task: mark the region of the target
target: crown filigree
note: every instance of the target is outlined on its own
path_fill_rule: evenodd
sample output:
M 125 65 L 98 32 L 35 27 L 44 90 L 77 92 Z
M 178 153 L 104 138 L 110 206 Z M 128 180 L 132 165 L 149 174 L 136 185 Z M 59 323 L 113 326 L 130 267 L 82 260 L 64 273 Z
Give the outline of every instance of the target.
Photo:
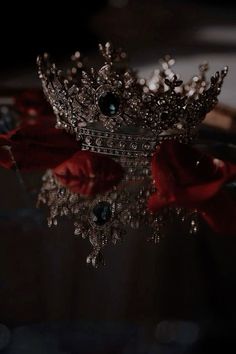
M 161 68 L 155 71 L 151 78 L 145 79 L 138 77 L 137 73 L 126 65 L 126 53 L 122 50 L 114 50 L 109 42 L 104 46 L 100 45 L 99 49 L 105 62 L 100 69 L 86 69 L 79 52 L 74 53 L 72 67 L 65 73 L 57 69 L 55 64 L 51 64 L 47 54 L 38 58 L 39 74 L 42 81 L 44 93 L 51 104 L 57 117 L 57 127 L 66 129 L 70 133 L 75 134 L 77 139 L 81 141 L 83 149 L 99 152 L 116 156 L 131 156 L 150 155 L 157 145 L 164 139 L 189 140 L 194 134 L 207 113 L 214 108 L 224 79 L 227 73 L 227 66 L 221 71 L 214 74 L 208 83 L 205 72 L 209 69 L 206 64 L 200 65 L 200 73 L 185 84 L 180 79 L 172 70 L 174 60 L 167 56 L 160 61 Z
M 60 184 L 53 171 L 48 170 L 43 177 L 43 184 L 38 197 L 38 206 L 42 203 L 47 205 L 49 212 L 48 223 L 49 227 L 57 225 L 61 216 L 69 217 L 73 220 L 74 226 L 74 236 L 88 239 L 92 247 L 92 251 L 87 258 L 87 263 L 91 263 L 95 268 L 100 264 L 104 263 L 103 252 L 104 247 L 110 244 L 114 245 L 122 241 L 128 230 L 144 228 L 146 233 L 151 236 L 148 240 L 158 244 L 171 223 L 173 223 L 180 219 L 184 227 L 191 233 L 196 233 L 198 220 L 195 211 L 187 211 L 181 208 L 163 208 L 162 211 L 154 215 L 147 210 L 147 200 L 155 189 L 149 178 L 133 185 L 125 181 L 105 193 L 95 195 L 94 197 L 85 197 L 77 193 L 73 193 L 67 187 Z

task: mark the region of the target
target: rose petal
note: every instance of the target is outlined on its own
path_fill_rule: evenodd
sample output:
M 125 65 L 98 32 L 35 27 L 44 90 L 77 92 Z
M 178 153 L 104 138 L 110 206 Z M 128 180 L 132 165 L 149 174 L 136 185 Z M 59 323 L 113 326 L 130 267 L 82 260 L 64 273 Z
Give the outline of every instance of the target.
M 152 212 L 154 213 L 159 211 L 160 210 L 164 207 L 168 205 L 173 204 L 174 201 L 173 201 L 169 198 L 162 197 L 159 193 L 154 193 L 153 196 L 152 194 L 148 200 L 148 209 Z
M 123 170 L 121 166 L 109 157 L 86 151 L 80 151 L 73 155 L 71 158 L 55 168 L 54 173 L 59 182 L 64 186 L 68 187 L 72 192 L 88 196 L 104 192 L 110 189 L 115 185 L 119 183 L 123 176 Z
M 215 195 L 226 181 L 236 176 L 236 166 L 227 162 L 221 161 L 199 151 L 188 145 L 172 141 L 163 142 L 153 158 L 152 165 L 152 171 L 155 183 L 158 190 L 159 196 L 158 201 L 160 198 L 168 203 L 176 203 L 182 205 L 191 205 L 208 199 Z M 152 202 L 152 208 L 154 203 Z
M 54 128 L 54 118 L 50 117 L 43 117 L 33 122 L 33 124 L 23 123 L 20 128 L 9 132 L 8 134 L 0 136 L 0 166 L 7 168 L 12 168 L 14 165 L 14 159 L 19 169 L 25 171 L 40 170 L 49 168 L 53 168 L 72 156 L 76 151 L 80 150 L 80 146 L 73 136 L 69 135 L 65 131 Z M 3 145 L 7 145 L 11 148 L 12 155 L 6 149 Z

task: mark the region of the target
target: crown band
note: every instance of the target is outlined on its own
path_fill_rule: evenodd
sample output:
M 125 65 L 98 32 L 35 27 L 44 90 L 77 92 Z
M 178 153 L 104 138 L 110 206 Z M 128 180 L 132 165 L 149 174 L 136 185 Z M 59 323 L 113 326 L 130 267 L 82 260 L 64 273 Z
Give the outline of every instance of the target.
M 59 121 L 56 127 L 65 129 L 67 132 L 75 134 L 77 140 L 81 142 L 82 150 L 87 150 L 95 152 L 114 156 L 119 157 L 151 157 L 156 148 L 162 141 L 167 140 L 173 140 L 184 141 L 189 140 L 185 135 L 180 132 L 172 132 L 160 134 L 158 137 L 148 136 L 137 134 L 113 133 L 114 132 L 102 131 L 97 129 L 85 128 L 76 128 L 72 127 L 66 123 Z
M 75 135 L 77 139 L 81 141 L 82 149 L 98 152 L 115 156 L 128 156 L 132 157 L 151 156 L 157 145 L 167 139 L 177 139 L 181 141 L 189 141 L 194 135 L 206 114 L 214 108 L 228 69 L 226 67 L 213 75 L 208 83 L 206 79 L 206 72 L 208 68 L 206 64 L 199 66 L 200 74 L 192 78 L 188 83 L 184 84 L 172 70 L 174 60 L 167 57 L 161 61 L 162 69 L 155 71 L 151 79 L 140 79 L 134 71 L 121 63 L 125 56 L 124 52 L 113 49 L 109 42 L 104 46 L 100 46 L 100 50 L 106 63 L 98 70 L 84 68 L 78 53 L 75 57 L 79 60 L 69 73 L 64 74 L 56 68 L 55 64 L 51 64 L 47 55 L 38 58 L 39 72 L 45 94 L 53 108 L 57 118 L 57 127 L 62 128 Z M 94 130 L 94 126 L 100 128 Z

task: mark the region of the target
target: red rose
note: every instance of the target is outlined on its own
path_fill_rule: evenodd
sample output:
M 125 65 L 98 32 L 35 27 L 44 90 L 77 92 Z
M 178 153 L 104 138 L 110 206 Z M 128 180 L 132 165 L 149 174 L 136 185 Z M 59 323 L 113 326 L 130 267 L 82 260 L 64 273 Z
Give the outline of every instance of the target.
M 214 158 L 188 145 L 179 143 L 174 141 L 166 141 L 161 144 L 157 152 L 154 154 L 152 162 L 152 171 L 153 177 L 157 190 L 155 194 L 151 196 L 148 202 L 148 206 L 151 211 L 156 212 L 164 206 L 169 205 L 198 209 L 215 230 L 223 229 L 214 217 L 221 209 L 221 217 L 223 217 L 222 205 L 220 200 L 223 196 L 221 189 L 224 184 L 236 177 L 236 165 Z M 217 201 L 219 195 L 218 212 L 215 206 L 215 213 L 212 207 Z M 236 203 L 232 200 L 231 207 L 233 202 L 236 211 Z M 225 202 L 229 199 L 224 197 Z M 223 208 L 227 208 L 226 204 Z M 234 229 L 236 233 L 236 225 Z
M 42 169 L 53 168 L 72 156 L 77 151 L 80 149 L 80 145 L 76 141 L 74 137 L 61 130 L 55 128 L 55 118 L 51 116 L 49 117 L 41 117 L 34 121 L 24 122 L 19 128 L 8 133 L 0 136 L 0 166 L 6 168 L 10 168 L 14 167 L 13 155 L 19 169 L 23 171 L 42 170 Z M 10 148 L 12 155 L 8 152 Z
M 102 155 L 86 151 L 79 151 L 71 157 L 71 158 L 55 168 L 54 173 L 59 182 L 64 186 L 68 187 L 73 193 L 77 193 L 82 195 L 89 196 L 104 192 L 110 189 L 115 185 L 119 183 L 123 176 L 123 170 L 121 166 L 109 157 Z
M 42 90 L 34 89 L 29 89 L 31 90 L 26 90 L 15 96 L 15 106 L 18 112 L 21 113 L 23 119 L 29 117 L 29 116 L 34 117 L 40 116 L 43 115 L 50 115 L 52 114 L 52 110 L 50 106 L 47 102 L 43 93 Z

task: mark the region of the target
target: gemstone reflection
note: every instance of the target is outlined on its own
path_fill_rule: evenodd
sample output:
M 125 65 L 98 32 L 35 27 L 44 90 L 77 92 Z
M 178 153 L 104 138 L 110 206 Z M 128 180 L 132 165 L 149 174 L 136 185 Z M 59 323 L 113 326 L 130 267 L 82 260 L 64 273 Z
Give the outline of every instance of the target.
M 112 213 L 111 204 L 105 201 L 103 201 L 98 203 L 97 203 L 92 210 L 93 217 L 93 221 L 96 225 L 101 226 L 105 225 L 111 218 L 112 217 Z

